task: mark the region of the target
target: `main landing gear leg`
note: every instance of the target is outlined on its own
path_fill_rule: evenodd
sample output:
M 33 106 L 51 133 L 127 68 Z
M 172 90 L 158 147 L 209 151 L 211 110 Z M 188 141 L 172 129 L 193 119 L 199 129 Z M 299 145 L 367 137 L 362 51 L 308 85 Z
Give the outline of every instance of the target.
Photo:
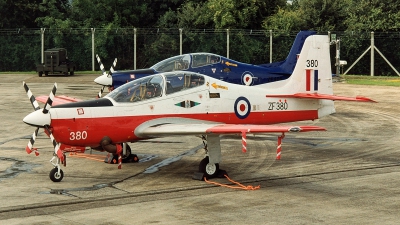
M 120 144 L 121 143 L 113 144 L 111 139 L 107 136 L 106 136 L 104 137 L 103 137 L 100 143 L 101 147 L 106 151 L 110 153 L 109 154 L 104 161 L 107 163 L 114 164 L 118 162 L 119 166 L 118 167 L 120 170 L 122 163 L 123 162 L 138 162 L 139 160 L 138 156 L 136 154 L 132 154 L 130 146 L 126 143 Z
M 49 176 L 52 181 L 55 182 L 60 182 L 63 178 L 64 175 L 62 170 L 60 166 L 61 162 L 60 158 L 55 154 L 50 161 L 54 167 L 50 172 Z M 63 165 L 66 166 L 66 155 L 63 153 L 64 158 Z M 55 159 L 55 163 L 54 161 Z
M 128 163 L 132 162 L 135 163 L 139 162 L 139 158 L 136 154 L 132 154 L 131 149 L 131 148 L 127 143 L 123 143 L 122 148 L 122 163 Z M 115 164 L 118 162 L 118 154 L 109 153 L 109 154 L 104 160 L 106 163 Z
M 203 142 L 205 147 L 206 153 L 206 157 L 202 159 L 199 165 L 199 171 L 197 172 L 193 175 L 193 179 L 200 180 L 204 180 L 204 178 L 224 177 L 226 173 L 226 171 L 222 170 L 219 169 L 219 164 L 221 160 L 221 154 L 220 139 L 219 135 L 208 135 L 207 138 L 207 142 L 206 144 L 204 136 L 203 138 Z

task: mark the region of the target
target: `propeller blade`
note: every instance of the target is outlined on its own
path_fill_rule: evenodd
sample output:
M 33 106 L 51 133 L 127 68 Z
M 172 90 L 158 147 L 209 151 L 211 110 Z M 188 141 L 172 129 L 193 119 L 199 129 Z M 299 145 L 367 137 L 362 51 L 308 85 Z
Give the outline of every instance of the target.
M 54 99 L 57 88 L 57 83 L 54 83 L 54 85 L 52 91 L 50 93 L 46 103 L 44 107 L 42 112 L 45 114 L 47 114 L 51 107 Z
M 100 56 L 99 58 L 98 54 L 96 54 L 96 58 L 100 67 L 101 71 L 102 69 L 102 74 L 105 75 L 107 75 L 106 70 L 105 72 L 104 66 L 101 61 Z
M 111 67 L 110 66 L 110 71 L 108 75 L 108 76 L 113 75 L 111 74 L 115 72 L 114 67 L 116 67 L 117 62 L 117 58 L 115 58 L 115 59 Z
M 31 152 L 35 152 L 35 155 L 38 156 L 39 154 L 39 153 L 36 148 L 33 148 L 33 144 L 34 145 L 38 132 L 39 128 L 38 126 L 37 128 L 32 135 L 31 139 L 29 141 L 27 146 L 26 147 L 26 151 L 29 155 Z
M 104 90 L 105 86 L 103 86 L 101 90 L 99 92 L 97 96 L 97 98 L 101 98 L 102 96 L 102 94 Z
M 112 64 L 113 65 L 111 65 L 109 73 L 108 73 L 105 71 L 103 63 L 102 63 L 100 58 L 97 53 L 96 56 L 96 58 L 100 67 L 100 68 L 102 71 L 102 75 L 95 79 L 95 82 L 103 85 L 102 89 L 100 90 L 96 98 L 101 98 L 104 91 L 105 86 L 111 85 L 113 83 L 110 80 L 111 77 L 113 72 L 115 72 L 114 67 L 115 67 L 117 63 L 117 59 L 116 57 Z
M 32 105 L 35 111 L 39 109 L 40 109 L 40 107 L 34 96 L 25 82 L 26 81 L 23 81 L 23 85 L 28 97 L 29 98 Z
M 61 161 L 62 163 L 64 160 L 64 155 L 60 148 L 60 143 L 57 143 L 57 142 L 54 137 L 51 131 L 48 126 L 46 126 L 44 127 L 49 135 L 52 142 L 54 148 L 54 152 L 58 157 Z

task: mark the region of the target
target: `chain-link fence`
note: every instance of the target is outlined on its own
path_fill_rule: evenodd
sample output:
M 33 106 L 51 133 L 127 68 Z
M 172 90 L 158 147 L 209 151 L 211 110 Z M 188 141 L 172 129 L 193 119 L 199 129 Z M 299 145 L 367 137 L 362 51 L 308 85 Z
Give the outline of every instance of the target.
M 222 55 L 241 62 L 256 64 L 268 63 L 271 59 L 270 54 L 272 45 L 272 61 L 279 61 L 285 59 L 298 32 L 285 32 L 261 30 L 210 30 L 206 29 L 186 30 L 175 29 L 121 28 L 106 29 L 102 28 L 74 29 L 14 29 L 0 30 L 0 71 L 34 71 L 36 67 L 42 60 L 42 37 L 45 50 L 51 48 L 67 48 L 69 59 L 74 61 L 79 71 L 95 69 L 99 71 L 99 66 L 94 62 L 93 53 L 99 55 L 106 66 L 110 66 L 114 58 L 118 58 L 117 69 L 147 68 L 162 60 L 176 55 L 195 52 L 208 52 Z M 346 60 L 350 66 L 370 45 L 370 32 L 333 32 L 340 40 L 341 59 Z M 399 47 L 400 33 L 383 33 L 375 32 L 375 46 L 382 52 L 395 68 L 399 67 L 400 56 Z M 370 74 L 370 59 L 366 54 L 347 74 Z M 383 59 L 378 54 L 375 58 L 375 75 L 395 75 L 395 73 Z M 333 72 L 335 61 L 335 46 L 331 48 Z M 272 36 L 272 43 L 269 42 Z

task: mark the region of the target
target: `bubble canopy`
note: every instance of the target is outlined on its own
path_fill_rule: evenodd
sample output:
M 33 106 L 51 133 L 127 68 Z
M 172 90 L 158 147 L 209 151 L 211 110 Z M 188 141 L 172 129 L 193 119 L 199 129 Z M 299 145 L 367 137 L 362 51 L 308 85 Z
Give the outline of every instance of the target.
M 109 93 L 106 97 L 110 98 L 117 102 L 137 102 L 160 97 L 193 88 L 203 86 L 205 79 L 203 75 L 197 73 L 185 71 L 178 71 L 174 72 L 161 73 L 154 75 L 144 77 L 127 83 L 121 86 Z

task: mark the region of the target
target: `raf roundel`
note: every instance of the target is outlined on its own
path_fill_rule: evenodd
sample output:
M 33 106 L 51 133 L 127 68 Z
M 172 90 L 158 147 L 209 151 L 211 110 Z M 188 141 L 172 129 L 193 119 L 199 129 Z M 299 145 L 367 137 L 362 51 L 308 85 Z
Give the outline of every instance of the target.
M 247 86 L 251 86 L 253 83 L 253 74 L 247 71 L 248 72 L 245 72 L 242 76 L 242 83 Z
M 247 98 L 243 97 L 240 97 L 236 99 L 234 106 L 234 110 L 236 115 L 239 119 L 243 119 L 247 118 L 250 113 L 251 106 L 249 101 Z

